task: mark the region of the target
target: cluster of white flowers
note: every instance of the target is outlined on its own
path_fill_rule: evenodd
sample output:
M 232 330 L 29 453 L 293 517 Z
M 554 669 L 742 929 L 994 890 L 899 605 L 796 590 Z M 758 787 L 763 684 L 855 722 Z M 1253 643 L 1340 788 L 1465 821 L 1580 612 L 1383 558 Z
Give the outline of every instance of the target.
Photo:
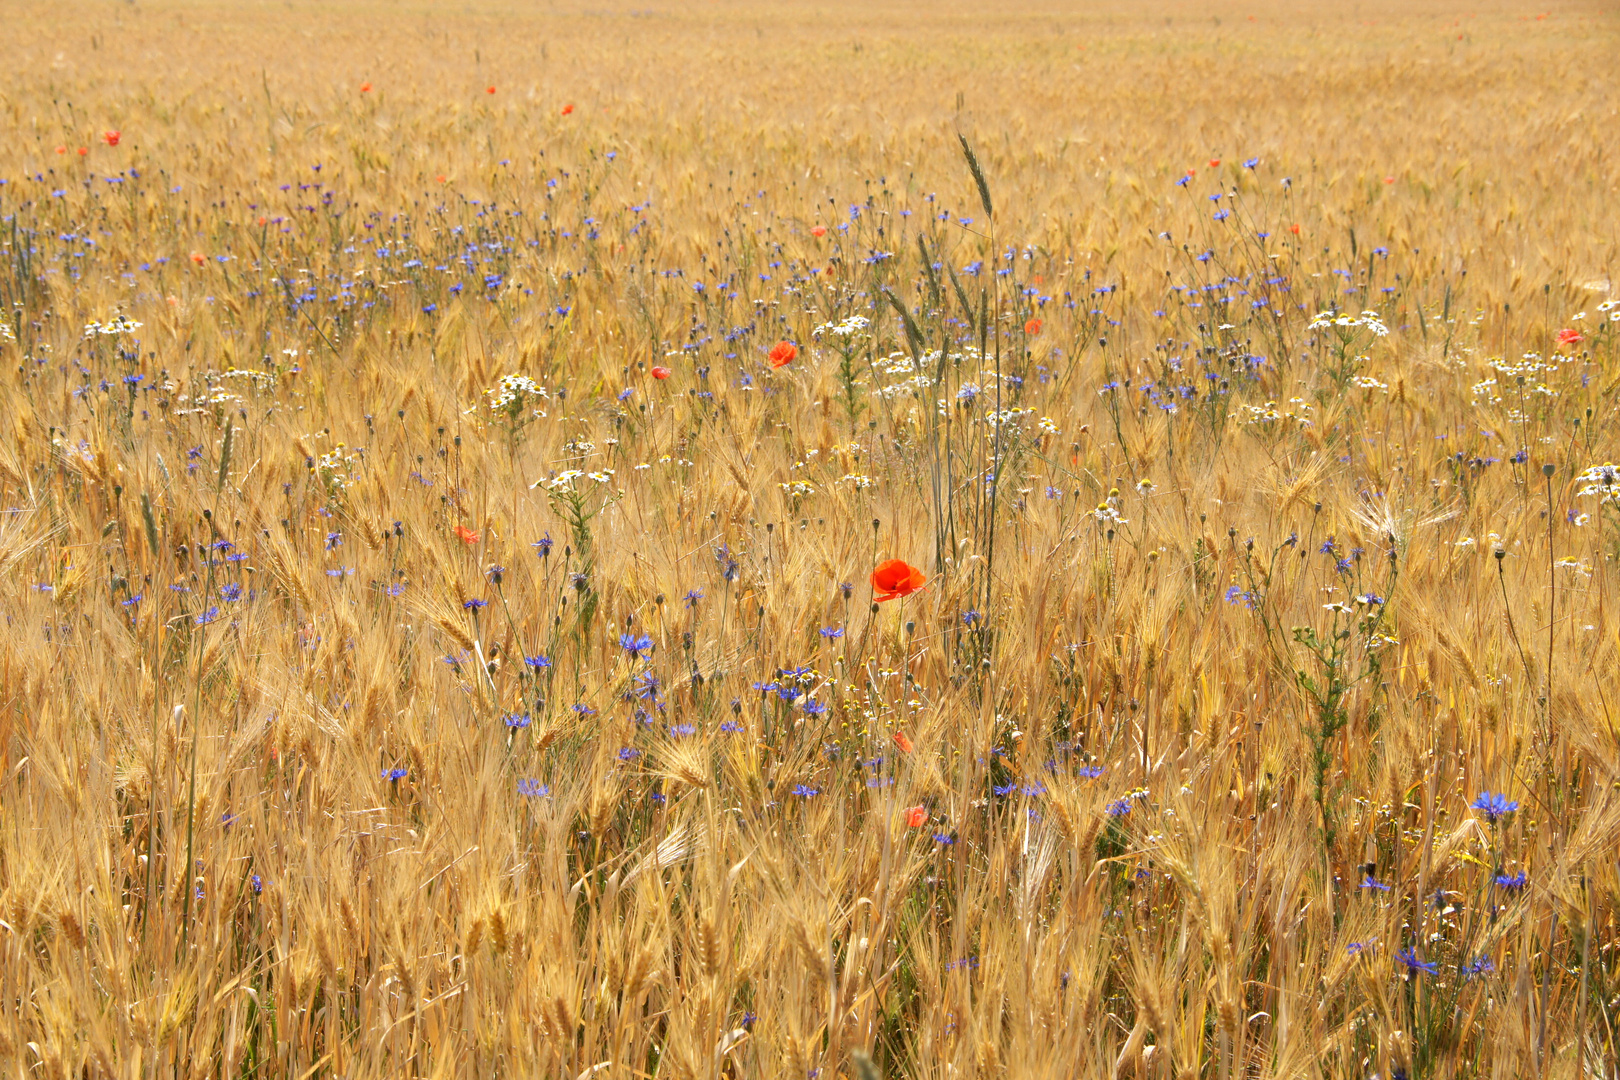
M 1374 389 L 1387 391 L 1389 388 L 1387 384 L 1372 376 L 1364 375 L 1355 375 L 1349 380 L 1351 384 L 1363 389 Z
M 1286 406 L 1281 406 L 1275 401 L 1269 401 L 1262 405 L 1242 405 L 1245 423 L 1262 424 L 1284 421 L 1292 421 L 1302 425 L 1309 425 L 1311 421 L 1308 414 L 1313 411 L 1313 407 L 1298 397 L 1290 399 Z
M 1120 511 L 1121 500 L 1118 489 L 1111 489 L 1106 500 L 1098 505 L 1090 514 L 1097 522 L 1111 527 L 1121 525 L 1128 524 L 1129 520 L 1121 516 Z
M 1346 313 L 1329 311 L 1320 313 L 1314 317 L 1309 325 L 1309 329 L 1337 329 L 1342 332 L 1363 328 L 1378 337 L 1388 336 L 1389 331 L 1378 312 L 1364 311 L 1359 317 Z
M 232 393 L 221 386 L 211 386 L 206 393 L 194 397 L 184 394 L 178 395 L 178 401 L 184 404 L 177 411 L 177 415 L 197 415 L 206 413 L 210 406 L 239 404 L 244 400 L 240 395 Z
M 826 334 L 841 337 L 850 337 L 863 331 L 871 324 L 868 319 L 860 315 L 851 315 L 838 322 L 829 322 L 816 327 L 812 332 L 812 336 L 818 338 Z
M 1054 435 L 1059 434 L 1059 429 L 1056 423 L 1050 417 L 1042 416 L 1038 423 L 1039 430 L 1044 433 Z
M 840 477 L 842 481 L 851 483 L 857 490 L 861 490 L 875 486 L 875 481 L 866 475 L 850 473 Z
M 274 373 L 250 369 L 243 369 L 231 368 L 222 373 L 222 378 L 245 378 L 251 380 L 258 388 L 268 388 L 274 385 L 275 377 Z
M 520 375 L 506 375 L 501 378 L 496 386 L 487 392 L 490 406 L 495 409 L 505 409 L 530 397 L 545 399 L 548 395 L 546 389 L 534 382 L 531 377 Z
M 6 322 L 0 321 L 0 341 L 15 341 L 15 335 L 10 325 Z
M 778 485 L 784 493 L 793 497 L 804 497 L 816 494 L 814 485 L 802 480 L 782 483 Z
M 310 466 L 312 471 L 320 473 L 329 482 L 341 487 L 348 487 L 355 481 L 351 473 L 351 466 L 359 459 L 362 448 L 356 448 L 352 451 L 342 443 L 338 443 L 330 450 L 316 458 Z
M 1576 481 L 1584 486 L 1576 493 L 1580 496 L 1599 496 L 1603 502 L 1620 503 L 1620 467 L 1608 462 L 1589 467 L 1575 477 Z
M 113 335 L 132 332 L 144 324 L 129 319 L 121 314 L 114 316 L 104 324 L 93 320 L 84 326 L 84 337 L 89 338 L 98 334 Z
M 1017 408 L 1008 408 L 998 412 L 993 410 L 986 413 L 983 421 L 993 429 L 1011 421 L 1015 421 L 1022 416 L 1031 416 L 1036 411 L 1032 408 L 1021 409 Z
M 606 483 L 613 479 L 614 469 L 605 469 L 589 472 L 577 469 L 565 469 L 549 479 L 542 479 L 530 485 L 531 489 L 545 487 L 555 490 L 567 489 L 573 481 L 581 477 L 585 477 L 599 483 Z
M 1598 304 L 1596 309 L 1600 312 L 1608 312 L 1610 321 L 1620 322 L 1620 300 L 1608 300 Z

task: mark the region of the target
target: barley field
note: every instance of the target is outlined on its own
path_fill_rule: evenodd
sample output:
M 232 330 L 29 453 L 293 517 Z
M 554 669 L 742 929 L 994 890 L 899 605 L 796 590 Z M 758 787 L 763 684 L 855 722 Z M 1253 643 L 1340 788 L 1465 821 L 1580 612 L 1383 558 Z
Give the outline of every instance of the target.
M 742 0 L 570 4 L 20 0 L 5 11 L 0 104 L 0 1074 L 6 1077 L 1135 1078 L 1615 1077 L 1620 1016 L 1620 486 L 1620 13 L 1609 3 L 1362 3 L 875 4 Z

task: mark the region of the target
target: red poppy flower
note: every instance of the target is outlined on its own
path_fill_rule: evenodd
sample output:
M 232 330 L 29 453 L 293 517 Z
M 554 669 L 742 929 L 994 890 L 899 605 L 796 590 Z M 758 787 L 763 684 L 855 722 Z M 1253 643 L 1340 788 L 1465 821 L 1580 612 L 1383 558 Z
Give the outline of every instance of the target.
M 914 744 L 904 732 L 896 731 L 892 737 L 897 747 L 902 751 L 908 753 L 912 752 L 914 748 Z
M 907 596 L 923 587 L 926 579 L 920 570 L 899 559 L 882 561 L 873 572 L 870 579 L 874 593 L 883 594 L 874 596 L 877 602 L 883 602 L 899 597 Z
M 492 95 L 496 93 L 496 86 L 490 86 L 486 88 L 486 93 Z
M 1295 235 L 1299 235 L 1301 231 L 1300 225 L 1296 223 L 1290 227 L 1290 231 Z
M 77 154 L 80 156 L 84 156 L 88 154 L 88 149 L 85 147 L 79 147 L 77 150 Z
M 116 130 L 109 130 L 104 132 L 103 137 L 104 142 L 110 147 L 117 147 L 121 138 L 121 133 Z
M 1217 158 L 1209 159 L 1209 167 L 1213 169 L 1219 167 L 1221 159 Z
M 654 366 L 651 370 L 651 374 L 655 379 L 662 380 L 669 378 L 672 373 L 672 369 L 664 366 Z
M 448 178 L 445 174 L 438 174 L 436 177 L 436 181 L 440 183 L 446 183 Z
M 193 252 L 190 256 L 191 261 L 196 265 L 200 266 L 204 264 L 205 260 L 205 256 L 199 252 Z
M 361 93 L 369 93 L 372 89 L 372 84 L 368 82 L 363 82 L 359 88 Z
M 823 237 L 827 231 L 826 227 L 821 225 L 815 225 L 810 231 L 812 235 L 818 238 Z
M 1025 322 L 1024 329 L 1027 336 L 1035 336 L 1040 333 L 1043 324 L 1041 319 L 1037 318 L 1032 318 Z
M 1577 343 L 1583 340 L 1583 336 L 1577 330 L 1570 328 L 1560 329 L 1557 335 L 1557 340 L 1560 345 L 1569 345 Z
M 456 536 L 464 542 L 468 544 L 476 544 L 479 540 L 479 534 L 463 525 L 459 523 L 454 530 Z
M 1396 179 L 1394 176 L 1387 176 L 1382 180 L 1386 184 L 1394 184 Z
M 55 148 L 55 152 L 60 155 L 61 154 L 67 154 L 67 146 L 60 145 Z
M 572 114 L 576 106 L 570 103 L 563 106 L 560 113 L 565 116 Z
M 925 825 L 928 819 L 928 814 L 925 806 L 917 806 L 909 809 L 906 813 L 906 823 L 908 827 L 915 828 Z
M 768 353 L 769 362 L 773 368 L 781 368 L 795 359 L 798 353 L 796 346 L 786 341 L 779 341 Z
M 267 218 L 262 215 L 258 217 L 257 222 L 258 225 L 263 226 L 267 224 Z

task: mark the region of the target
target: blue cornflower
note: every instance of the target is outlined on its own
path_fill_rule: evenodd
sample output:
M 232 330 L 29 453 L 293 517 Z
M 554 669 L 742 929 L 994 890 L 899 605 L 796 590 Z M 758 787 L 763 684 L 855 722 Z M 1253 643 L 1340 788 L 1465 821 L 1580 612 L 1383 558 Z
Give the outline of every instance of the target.
M 549 669 L 552 665 L 550 659 L 543 655 L 537 655 L 535 656 L 525 656 L 525 663 L 530 667 L 537 670 Z
M 970 610 L 963 613 L 961 617 L 963 624 L 970 627 L 980 620 L 980 613 L 976 610 Z
M 537 554 L 543 558 L 548 557 L 554 542 L 548 532 L 538 541 L 531 545 L 537 550 Z
M 638 756 L 640 751 L 630 747 L 624 747 L 619 750 L 617 756 L 620 761 L 629 761 Z
M 650 697 L 657 700 L 661 683 L 656 674 L 649 670 L 644 672 L 638 677 L 638 681 L 633 688 L 636 697 L 644 699 Z
M 1333 537 L 1329 536 L 1323 543 L 1319 549 L 1320 553 L 1330 555 L 1334 554 L 1335 548 L 1335 542 Z
M 1514 875 L 1497 874 L 1493 879 L 1495 885 L 1506 892 L 1519 892 L 1527 885 L 1527 877 L 1522 871 Z
M 691 608 L 696 606 L 698 600 L 702 599 L 704 595 L 702 592 L 694 589 L 687 592 L 684 597 L 684 606 Z
M 525 728 L 529 726 L 531 722 L 531 716 L 526 713 L 513 713 L 505 715 L 504 719 L 507 726 L 514 729 Z
M 1347 945 L 1347 953 L 1352 956 L 1359 956 L 1376 950 L 1376 942 L 1352 942 Z
M 573 706 L 573 710 L 577 713 L 583 716 L 595 715 L 596 710 L 584 702 L 578 702 Z
M 826 713 L 828 706 L 824 703 L 814 699 L 806 698 L 802 705 L 804 712 L 810 715 L 821 715 Z
M 386 780 L 393 782 L 405 778 L 408 774 L 408 769 L 401 767 L 393 767 L 395 768 L 386 769 L 381 772 L 381 777 Z
M 1390 891 L 1391 886 L 1381 882 L 1370 874 L 1366 875 L 1360 887 L 1364 889 L 1370 889 L 1382 891 Z
M 791 794 L 806 798 L 814 797 L 821 793 L 819 788 L 800 783 L 794 786 L 791 790 Z
M 840 638 L 844 636 L 844 629 L 840 627 L 827 627 L 821 629 L 819 632 L 822 637 L 829 640 Z
M 1495 971 L 1494 962 L 1487 957 L 1481 956 L 1464 966 L 1463 970 L 1470 977 L 1475 977 Z
M 933 842 L 942 845 L 949 845 L 955 843 L 955 837 L 946 833 L 937 833 L 932 836 Z
M 342 533 L 340 532 L 331 532 L 327 534 L 325 544 L 325 549 L 330 550 L 342 545 Z
M 1257 167 L 1260 161 L 1259 157 L 1252 157 L 1243 161 L 1243 167 L 1251 170 Z
M 1397 953 L 1395 960 L 1397 964 L 1406 968 L 1409 974 L 1414 975 L 1421 972 L 1433 975 L 1438 973 L 1437 963 L 1421 961 L 1413 949 L 1407 948 Z
M 1483 813 L 1488 823 L 1494 826 L 1499 820 L 1517 809 L 1520 804 L 1516 801 L 1510 801 L 1504 793 L 1492 793 L 1487 791 L 1481 793 L 1472 804 L 1472 808 Z
M 219 591 L 222 599 L 228 602 L 237 602 L 241 597 L 241 586 L 237 583 L 228 583 L 221 587 Z
M 695 730 L 695 726 L 690 724 L 679 724 L 671 726 L 668 730 L 670 737 L 675 738 L 680 738 L 694 734 Z
M 1017 785 L 1013 783 L 1009 783 L 1002 785 L 993 785 L 992 789 L 994 796 L 1003 797 L 1011 793 L 1015 789 Z
M 480 599 L 469 599 L 463 602 L 464 609 L 475 611 L 487 606 L 487 601 Z
M 520 795 L 535 797 L 542 797 L 550 794 L 550 787 L 542 783 L 537 779 L 519 779 L 517 783 L 517 790 Z
M 723 722 L 719 726 L 719 730 L 726 733 L 736 733 L 744 730 L 743 725 L 739 722 L 735 720 L 728 720 Z
M 144 594 L 137 594 L 122 601 L 120 606 L 130 607 L 138 604 L 144 599 Z
M 650 650 L 653 646 L 653 641 L 650 636 L 627 633 L 620 636 L 620 646 L 629 653 L 632 659 L 639 659 L 642 652 Z
M 1082 778 L 1093 779 L 1101 776 L 1104 770 L 1103 766 L 1091 765 L 1080 767 L 1077 771 L 1077 775 Z
M 218 618 L 220 610 L 217 606 L 210 606 L 206 611 L 195 617 L 194 621 L 195 625 L 201 626 L 206 625 Z
M 249 880 L 252 891 L 257 894 L 262 892 L 263 884 L 262 878 L 257 874 L 252 874 Z
M 1131 809 L 1131 801 L 1127 798 L 1123 798 L 1109 804 L 1106 809 L 1106 813 L 1111 817 L 1118 818 L 1127 815 Z

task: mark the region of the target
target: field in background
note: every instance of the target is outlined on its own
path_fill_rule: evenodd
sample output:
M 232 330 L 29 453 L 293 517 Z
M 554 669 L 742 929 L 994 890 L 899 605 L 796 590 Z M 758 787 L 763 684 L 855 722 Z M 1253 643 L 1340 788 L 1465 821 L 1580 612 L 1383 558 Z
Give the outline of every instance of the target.
M 0 104 L 0 1069 L 18 1076 L 1293 1077 L 1614 1076 L 1620 1008 L 1620 718 L 1616 435 L 1620 181 L 1620 16 L 1602 4 L 1025 6 L 686 3 L 642 8 L 83 2 L 7 11 Z M 869 575 L 891 557 L 920 569 L 925 588 L 877 605 Z

